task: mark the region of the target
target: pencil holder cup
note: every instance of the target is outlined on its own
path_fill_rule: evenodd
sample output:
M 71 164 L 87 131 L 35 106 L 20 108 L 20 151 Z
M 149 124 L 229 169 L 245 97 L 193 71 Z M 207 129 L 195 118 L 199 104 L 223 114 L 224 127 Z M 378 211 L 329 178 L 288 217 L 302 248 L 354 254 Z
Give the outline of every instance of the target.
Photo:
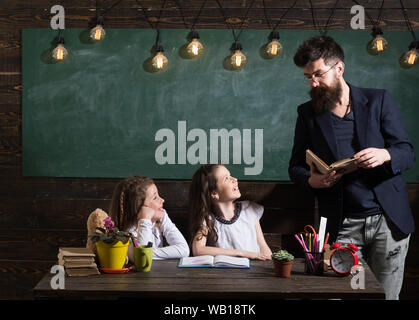
M 324 252 L 305 252 L 305 274 L 322 275 L 324 272 Z
M 140 245 L 138 248 L 134 246 L 134 262 L 135 268 L 137 272 L 149 272 L 151 268 L 152 265 L 153 249 L 152 247 L 147 247 L 144 245 Z

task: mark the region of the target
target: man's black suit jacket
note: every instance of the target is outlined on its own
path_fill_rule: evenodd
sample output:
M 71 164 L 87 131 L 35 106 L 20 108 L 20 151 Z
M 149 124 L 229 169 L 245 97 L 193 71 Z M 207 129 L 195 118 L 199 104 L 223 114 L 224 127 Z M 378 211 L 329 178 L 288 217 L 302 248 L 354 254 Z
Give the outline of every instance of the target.
M 372 169 L 362 169 L 368 177 L 378 201 L 387 216 L 403 233 L 408 234 L 414 232 L 414 223 L 406 189 L 406 185 L 401 172 L 412 167 L 415 161 L 415 155 L 402 117 L 395 102 L 386 90 L 360 88 L 350 85 L 351 94 L 357 136 L 361 150 L 369 147 L 386 148 L 391 156 L 391 162 Z M 311 172 L 305 162 L 305 155 L 306 149 L 310 149 L 328 164 L 338 161 L 337 144 L 332 126 L 331 112 L 316 114 L 312 107 L 312 102 L 310 101 L 298 106 L 298 116 L 295 129 L 294 143 L 289 164 L 289 177 L 297 184 L 315 193 L 317 197 L 320 215 L 328 218 L 328 228 L 332 242 L 335 239 L 343 221 L 343 203 L 342 196 L 343 190 L 341 182 L 330 188 L 322 189 L 311 188 L 307 182 Z

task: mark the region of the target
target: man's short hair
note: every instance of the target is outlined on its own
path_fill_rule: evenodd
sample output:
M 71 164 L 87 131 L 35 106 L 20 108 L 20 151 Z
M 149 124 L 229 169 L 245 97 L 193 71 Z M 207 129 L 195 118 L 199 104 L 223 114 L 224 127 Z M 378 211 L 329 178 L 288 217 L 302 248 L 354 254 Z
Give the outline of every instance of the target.
M 304 41 L 299 47 L 294 57 L 294 63 L 299 67 L 304 67 L 308 64 L 313 62 L 323 57 L 325 64 L 330 65 L 338 61 L 339 60 L 344 61 L 344 53 L 342 49 L 334 40 L 334 39 L 328 36 L 316 36 L 311 38 Z

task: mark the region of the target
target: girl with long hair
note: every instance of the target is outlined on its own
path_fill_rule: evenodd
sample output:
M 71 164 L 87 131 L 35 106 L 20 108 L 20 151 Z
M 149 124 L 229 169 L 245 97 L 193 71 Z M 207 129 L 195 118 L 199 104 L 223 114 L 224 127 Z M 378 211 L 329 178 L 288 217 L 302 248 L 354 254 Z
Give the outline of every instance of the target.
M 272 253 L 264 238 L 259 221 L 263 213 L 263 206 L 250 201 L 236 201 L 241 195 L 238 186 L 238 181 L 233 177 L 225 166 L 216 164 L 207 164 L 200 167 L 193 176 L 189 196 L 191 245 L 193 255 L 224 255 L 244 257 L 263 260 L 270 260 Z
M 144 176 L 133 176 L 123 180 L 116 186 L 114 190 L 110 208 L 110 216 L 120 230 L 130 232 L 135 236 L 139 245 L 147 245 L 150 241 L 153 246 L 153 259 L 164 259 L 177 258 L 189 256 L 189 247 L 184 237 L 169 217 L 166 211 L 163 207 L 164 200 L 160 197 L 157 187 L 152 179 Z M 133 249 L 133 245 L 131 242 L 128 248 L 128 256 L 130 261 L 134 263 Z M 167 243 L 165 247 L 164 239 Z

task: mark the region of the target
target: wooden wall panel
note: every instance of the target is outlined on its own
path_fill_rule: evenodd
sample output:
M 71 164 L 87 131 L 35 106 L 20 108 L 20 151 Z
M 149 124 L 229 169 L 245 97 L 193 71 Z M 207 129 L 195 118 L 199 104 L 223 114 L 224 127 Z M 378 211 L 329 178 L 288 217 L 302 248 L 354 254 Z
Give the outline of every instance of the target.
M 60 246 L 84 246 L 87 234 L 85 226 L 89 213 L 97 207 L 107 210 L 113 189 L 119 179 L 95 179 L 28 177 L 22 177 L 22 143 L 21 138 L 22 118 L 21 29 L 26 28 L 50 28 L 50 7 L 55 4 L 64 5 L 67 28 L 86 28 L 95 22 L 97 0 L 1 0 L 0 5 L 0 299 L 31 299 L 33 287 L 54 263 Z M 283 246 L 300 252 L 291 234 L 307 221 L 312 223 L 314 219 L 312 211 L 307 210 L 312 200 L 299 194 L 295 186 L 287 182 L 240 182 L 240 187 L 244 198 L 252 199 L 265 205 L 266 210 L 261 222 L 269 242 L 275 248 Z M 149 22 L 145 18 L 140 5 L 147 9 L 149 19 L 154 23 L 164 0 L 124 0 L 105 16 L 105 28 L 150 28 Z M 172 219 L 186 235 L 187 229 L 187 195 L 190 182 L 181 180 L 161 180 L 156 182 L 161 194 L 166 200 L 165 205 Z M 202 2 L 195 0 L 178 0 L 184 11 L 179 11 L 175 1 L 169 0 L 161 15 L 160 28 L 185 28 L 181 13 L 189 24 L 193 21 Z M 419 289 L 419 239 L 413 234 L 406 264 L 406 275 L 401 298 L 417 298 L 416 294 Z M 313 22 L 308 0 L 298 0 L 294 9 L 290 10 L 280 25 L 284 29 L 313 29 Z M 380 25 L 385 30 L 407 30 L 399 0 L 386 0 Z M 208 0 L 196 27 L 226 29 L 226 23 L 215 0 Z M 222 5 L 230 23 L 236 28 L 240 27 L 246 9 L 253 0 L 222 0 Z M 350 9 L 355 3 L 351 0 L 340 0 L 329 29 L 350 29 Z M 243 28 L 269 29 L 264 13 L 262 1 L 256 1 L 243 24 Z M 275 23 L 295 0 L 280 1 L 265 0 L 271 23 Z M 317 23 L 324 27 L 336 0 L 313 1 Z M 419 31 L 419 0 L 403 0 L 414 29 Z M 415 213 L 419 212 L 419 184 L 409 184 L 408 189 L 409 199 Z M 359 0 L 371 17 L 377 18 L 381 1 Z M 110 0 L 97 1 L 103 8 L 115 2 Z M 366 18 L 366 29 L 372 28 L 370 21 Z

